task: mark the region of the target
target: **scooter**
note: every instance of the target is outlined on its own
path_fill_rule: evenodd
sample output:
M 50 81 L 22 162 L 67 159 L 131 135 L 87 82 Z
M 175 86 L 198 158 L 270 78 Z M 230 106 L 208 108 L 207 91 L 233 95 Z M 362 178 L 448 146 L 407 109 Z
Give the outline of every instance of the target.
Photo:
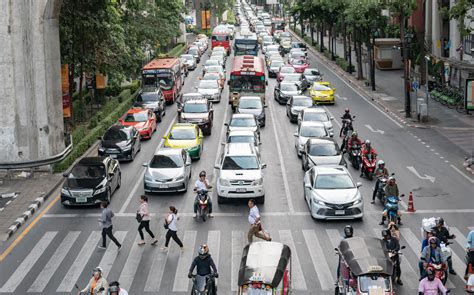
M 438 263 L 430 262 L 426 268 L 426 269 L 431 268 L 433 269 L 436 278 L 440 279 L 444 286 L 446 284 L 447 278 L 447 264 L 445 263 Z
M 369 154 L 367 155 L 362 157 L 362 163 L 361 170 L 361 174 L 363 173 L 368 179 L 372 181 L 373 179 L 376 166 L 376 157 L 371 154 Z
M 357 170 L 359 169 L 361 161 L 361 146 L 357 144 L 354 144 L 351 149 L 349 155 L 350 160 L 353 167 Z
M 201 219 L 205 222 L 207 217 L 208 217 L 209 212 L 209 208 L 208 204 L 209 200 L 208 191 L 203 189 L 197 192 L 198 205 L 197 212 L 197 219 Z
M 211 274 L 204 276 L 196 275 L 192 274 L 192 279 L 193 283 L 191 295 L 213 295 L 217 294 L 217 287 L 215 283 L 215 278 L 217 278 L 219 274 L 212 273 Z
M 398 277 L 399 276 L 397 272 L 396 273 L 397 267 L 397 263 L 401 262 L 400 261 L 400 259 L 395 259 L 398 254 L 398 256 L 403 255 L 402 250 L 406 248 L 406 246 L 401 246 L 399 251 L 390 250 L 388 251 L 388 255 L 393 265 L 393 273 L 392 278 L 394 279 Z
M 398 225 L 398 215 L 399 205 L 400 199 L 396 196 L 387 196 L 385 200 L 385 205 L 383 209 L 387 211 L 387 215 L 388 223 L 393 222 L 397 225 Z M 401 197 L 405 196 L 403 194 L 399 196 Z
M 384 188 L 388 180 L 389 179 L 385 177 L 381 177 L 378 179 L 379 183 L 377 188 L 376 196 L 382 204 L 385 204 L 385 193 Z
M 352 122 L 355 117 L 354 115 L 352 118 L 353 119 L 343 119 L 341 116 L 342 122 L 342 126 L 341 131 L 342 137 L 346 137 L 349 130 L 354 131 Z

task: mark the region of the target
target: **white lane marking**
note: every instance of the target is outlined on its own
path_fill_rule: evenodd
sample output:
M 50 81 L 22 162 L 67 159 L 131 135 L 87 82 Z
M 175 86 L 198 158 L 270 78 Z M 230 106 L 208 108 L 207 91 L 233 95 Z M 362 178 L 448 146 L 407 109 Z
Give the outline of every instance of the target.
M 120 209 L 119 213 L 124 213 L 131 201 L 136 195 L 136 192 L 139 186 L 139 185 L 143 184 L 143 178 L 146 170 L 143 166 L 140 170 L 139 179 L 138 177 L 137 181 L 133 187 L 132 190 Z M 174 124 L 176 120 L 178 115 L 176 113 L 175 115 L 171 121 L 170 124 L 164 134 L 168 134 L 170 130 Z M 161 148 L 164 143 L 164 139 L 162 138 L 159 143 L 155 151 L 155 153 Z
M 463 235 L 462 232 L 455 227 L 449 227 L 449 229 L 450 233 L 455 235 L 456 236 L 455 240 L 463 249 L 466 248 L 467 241 L 466 236 L 468 235 Z
M 286 173 L 287 171 L 285 165 L 282 151 L 281 146 L 280 139 L 277 133 L 277 129 L 276 124 L 275 122 L 276 118 L 273 111 L 271 110 L 273 109 L 271 105 L 269 105 L 269 107 L 271 118 L 272 125 L 276 143 L 277 145 L 277 151 L 280 164 L 280 168 L 282 175 L 285 192 L 286 197 L 288 205 L 289 212 L 292 213 L 294 212 L 294 208 L 292 200 L 291 191 L 290 191 L 287 177 Z
M 340 242 L 343 238 L 343 237 L 339 232 L 339 230 L 335 229 L 326 229 L 326 232 L 329 237 L 332 247 L 335 248 L 339 247 Z
M 101 237 L 100 231 L 93 231 L 89 236 L 84 245 L 77 256 L 75 260 L 71 265 L 68 272 L 63 279 L 56 292 L 71 292 L 79 277 L 90 258 L 93 252 L 97 249 L 97 245 Z
M 140 263 L 145 247 L 138 245 L 139 237 L 138 232 L 133 242 L 132 247 L 130 251 L 126 261 L 119 278 L 120 286 L 129 291 L 132 284 Z
M 70 231 L 66 236 L 49 260 L 33 283 L 28 290 L 28 292 L 43 292 L 45 288 L 69 251 L 80 234 L 80 231 Z
M 290 247 L 292 254 L 292 275 L 291 279 L 295 290 L 303 290 L 301 291 L 307 290 L 307 286 L 305 281 L 304 276 L 298 256 L 292 234 L 290 230 L 279 230 L 279 234 L 281 243 L 288 245 Z
M 109 244 L 99 264 L 103 271 L 103 272 L 106 279 L 109 275 L 111 270 L 114 262 L 119 253 L 118 249 L 114 243 L 109 243 Z M 118 241 L 122 244 L 124 240 L 127 233 L 127 231 L 115 231 L 114 235 Z
M 152 264 L 145 284 L 144 291 L 147 292 L 159 292 L 161 284 L 163 277 L 165 267 L 168 256 L 169 251 L 160 251 L 157 246 L 153 253 L 152 260 Z M 163 234 L 159 241 L 158 245 L 163 244 Z
M 183 243 L 188 249 L 180 254 L 176 271 L 175 276 L 173 287 L 173 292 L 187 292 L 190 281 L 187 276 L 189 268 L 192 262 L 194 253 L 194 247 L 196 240 L 197 231 L 185 231 L 183 241 Z
M 450 166 L 456 171 L 469 181 L 472 183 L 474 183 L 474 179 L 470 178 L 470 177 L 455 166 L 451 164 Z
M 232 245 L 231 268 L 231 291 L 235 292 L 238 291 L 238 287 L 236 282 L 238 281 L 238 275 L 240 264 L 243 249 L 244 245 L 244 235 L 242 231 L 232 231 Z
M 415 167 L 411 166 L 407 166 L 405 167 L 419 178 L 423 180 L 428 180 L 434 183 L 436 178 L 432 176 L 430 176 L 426 174 L 423 176 L 417 171 Z
M 325 253 L 322 249 L 318 241 L 316 234 L 313 230 L 302 230 L 303 234 L 306 244 L 308 250 L 315 270 L 317 274 L 322 290 L 331 290 L 334 286 L 335 279 L 333 277 L 326 259 Z
M 210 250 L 210 253 L 212 253 L 213 261 L 214 261 L 217 268 L 219 271 L 219 264 L 220 244 L 220 231 L 214 230 L 209 230 L 208 233 L 207 244 Z
M 379 129 L 375 129 L 370 125 L 366 124 L 365 126 L 373 133 L 380 133 L 382 135 L 386 132 L 384 131 Z
M 23 261 L 16 269 L 15 271 L 0 289 L 0 293 L 10 293 L 14 292 L 38 260 L 55 237 L 57 233 L 56 231 L 52 232 L 46 232 L 41 239 L 37 242 L 28 255 Z

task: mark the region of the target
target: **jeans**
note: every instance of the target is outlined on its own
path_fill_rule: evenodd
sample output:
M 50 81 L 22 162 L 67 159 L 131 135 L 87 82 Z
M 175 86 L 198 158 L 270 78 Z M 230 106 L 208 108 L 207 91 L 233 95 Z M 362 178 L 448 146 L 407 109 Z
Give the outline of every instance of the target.
M 380 180 L 381 179 L 377 178 L 374 189 L 372 199 L 372 201 L 374 201 L 377 195 L 379 187 L 380 181 Z
M 106 236 L 107 236 L 118 246 L 116 247 L 121 247 L 121 245 L 118 241 L 114 236 L 112 232 L 112 230 L 113 226 L 111 224 L 111 226 L 107 228 L 103 228 L 102 231 L 102 246 L 105 247 L 106 247 Z
M 195 197 L 194 206 L 194 213 L 197 213 L 198 209 L 199 201 L 197 196 Z M 209 214 L 212 214 L 212 202 L 211 197 L 209 197 L 207 198 L 208 202 L 208 206 Z
M 165 247 L 168 247 L 170 239 L 173 238 L 173 239 L 178 245 L 178 246 L 182 248 L 183 246 L 182 242 L 181 241 L 177 235 L 177 231 L 169 230 L 168 230 L 166 234 Z
M 139 234 L 141 238 L 141 240 L 144 240 L 143 227 L 149 235 L 153 238 L 155 238 L 155 237 L 152 231 L 150 230 L 149 225 L 150 221 L 149 220 L 143 221 L 145 220 L 142 220 L 138 228 Z

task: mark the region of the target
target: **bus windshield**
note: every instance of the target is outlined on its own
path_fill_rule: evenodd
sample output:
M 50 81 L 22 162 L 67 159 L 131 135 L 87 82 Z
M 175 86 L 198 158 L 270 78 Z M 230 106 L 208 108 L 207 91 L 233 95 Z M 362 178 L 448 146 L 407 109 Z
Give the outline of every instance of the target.
M 235 76 L 231 75 L 230 84 L 230 90 L 231 92 L 236 91 L 247 91 L 261 93 L 265 93 L 265 81 L 263 76 Z

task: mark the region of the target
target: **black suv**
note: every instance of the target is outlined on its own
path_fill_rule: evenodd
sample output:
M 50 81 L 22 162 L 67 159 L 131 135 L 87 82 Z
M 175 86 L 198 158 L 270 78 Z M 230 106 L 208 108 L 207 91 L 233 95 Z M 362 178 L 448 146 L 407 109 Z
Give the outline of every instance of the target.
M 119 160 L 128 160 L 132 161 L 141 148 L 140 136 L 138 131 L 136 128 L 129 126 L 113 125 L 105 132 L 104 136 L 98 139 L 101 140 L 100 144 L 98 148 L 98 156 L 109 156 L 112 158 Z
M 136 100 L 133 106 L 149 109 L 154 112 L 156 116 L 157 122 L 161 122 L 163 117 L 165 114 L 165 102 L 164 97 L 159 87 L 147 87 L 142 89 L 138 95 Z
M 213 112 L 212 103 L 206 98 L 198 98 L 194 99 L 189 99 L 182 103 L 178 103 L 178 123 L 190 123 L 197 124 L 201 129 L 204 135 L 211 135 L 213 123 Z
M 66 206 L 79 205 L 96 205 L 103 201 L 110 201 L 112 194 L 121 186 L 121 171 L 118 161 L 109 157 L 85 157 L 78 162 L 69 172 L 62 175 L 67 178 L 61 190 L 61 203 Z

